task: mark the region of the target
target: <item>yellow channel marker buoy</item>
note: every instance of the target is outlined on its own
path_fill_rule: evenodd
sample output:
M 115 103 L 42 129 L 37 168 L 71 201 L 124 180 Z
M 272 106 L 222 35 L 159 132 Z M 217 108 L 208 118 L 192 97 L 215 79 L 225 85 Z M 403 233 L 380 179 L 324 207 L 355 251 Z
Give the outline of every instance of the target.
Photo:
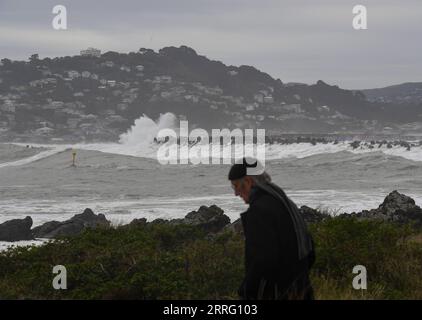
M 75 167 L 76 167 L 75 161 L 76 157 L 76 150 L 73 150 L 72 153 L 72 166 Z

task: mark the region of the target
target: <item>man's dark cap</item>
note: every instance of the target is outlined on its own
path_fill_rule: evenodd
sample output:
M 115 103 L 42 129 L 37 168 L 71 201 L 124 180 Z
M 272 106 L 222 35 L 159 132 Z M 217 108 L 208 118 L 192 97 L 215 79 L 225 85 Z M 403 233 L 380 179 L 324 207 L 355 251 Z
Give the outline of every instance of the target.
M 256 168 L 258 164 L 258 161 L 254 159 L 250 159 L 246 160 L 247 159 L 243 158 L 232 166 L 230 170 L 228 175 L 228 179 L 231 181 L 240 179 L 246 176 L 247 174 L 247 168 Z

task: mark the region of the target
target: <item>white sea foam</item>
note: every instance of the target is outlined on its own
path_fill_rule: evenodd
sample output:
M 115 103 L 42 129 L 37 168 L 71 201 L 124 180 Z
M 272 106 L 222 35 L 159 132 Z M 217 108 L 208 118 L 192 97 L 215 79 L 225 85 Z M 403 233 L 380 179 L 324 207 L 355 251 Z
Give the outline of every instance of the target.
M 402 147 L 398 146 L 395 146 L 390 149 L 385 149 L 385 147 L 382 151 L 386 154 L 405 158 L 410 160 L 417 161 L 422 161 L 422 146 L 414 147 L 409 150 L 409 151 Z
M 160 130 L 167 128 L 173 129 L 177 132 L 176 125 L 177 117 L 171 113 L 162 114 L 155 122 L 145 115 L 135 121 L 134 125 L 125 133 L 120 136 L 119 143 L 69 144 L 65 145 L 53 144 L 44 145 L 40 144 L 32 144 L 33 146 L 44 147 L 49 149 L 31 157 L 12 162 L 0 164 L 0 168 L 4 167 L 24 165 L 56 154 L 69 148 L 96 151 L 107 153 L 139 157 L 157 159 L 157 151 L 162 145 L 157 144 L 154 140 Z M 380 147 L 377 145 L 370 146 L 362 143 L 356 148 L 351 147 L 351 141 L 342 141 L 337 143 L 332 142 L 326 143 L 318 143 L 314 145 L 310 143 L 274 144 L 266 144 L 265 149 L 265 159 L 270 160 L 290 158 L 304 158 L 321 154 L 331 154 L 345 151 L 356 154 L 374 152 L 381 152 L 387 155 L 392 155 L 414 161 L 422 161 L 422 145 L 412 147 L 408 152 L 404 146 L 394 146 L 389 149 L 385 143 Z M 220 158 L 227 157 L 236 159 L 243 156 L 243 146 L 236 145 L 233 149 L 230 155 L 221 155 Z M 222 146 L 210 144 L 210 156 L 214 155 L 217 148 L 222 150 Z M 22 146 L 27 145 L 24 143 L 20 143 Z
M 344 151 L 356 154 L 360 154 L 374 152 L 381 152 L 385 154 L 400 157 L 414 161 L 422 161 L 422 146 L 417 146 L 413 147 L 408 151 L 405 147 L 395 146 L 388 148 L 384 145 L 380 147 L 377 146 L 372 149 L 366 146 L 356 148 L 350 147 L 350 141 L 346 141 L 335 144 L 333 142 L 327 143 L 319 143 L 314 145 L 310 143 L 272 144 L 267 144 L 265 156 L 266 160 L 273 160 L 291 158 L 304 158 L 316 155 L 325 154 L 331 154 Z M 0 168 L 10 166 L 17 166 L 31 163 L 64 151 L 69 148 L 76 149 L 95 151 L 114 154 L 131 156 L 155 159 L 159 146 L 152 142 L 148 144 L 144 143 L 134 144 L 110 143 L 86 144 L 62 145 L 39 145 L 33 144 L 34 146 L 51 148 L 31 157 L 12 162 L 4 163 L 0 164 Z M 242 148 L 237 148 L 233 152 L 234 158 L 239 158 L 242 154 Z M 220 148 L 220 146 L 215 146 L 211 145 L 211 148 Z
M 35 246 L 39 246 L 43 244 L 49 240 L 46 239 L 39 239 L 35 240 L 28 240 L 22 241 L 10 242 L 0 241 L 0 251 L 3 251 L 8 249 L 12 247 L 30 246 L 35 245 Z
M 400 157 L 414 161 L 422 161 L 422 146 L 413 147 L 408 152 L 405 147 L 395 146 L 389 149 L 385 146 L 372 148 L 372 149 L 367 146 L 363 146 L 355 149 L 350 146 L 350 141 L 346 141 L 335 144 L 333 142 L 327 143 L 321 143 L 314 145 L 310 143 L 276 144 L 266 144 L 265 160 L 273 160 L 291 158 L 304 158 L 321 154 L 331 154 L 345 151 L 356 154 L 360 154 L 374 152 L 381 152 L 385 154 Z M 71 147 L 78 149 L 90 150 L 116 154 L 156 159 L 156 154 L 158 149 L 157 145 L 153 144 L 139 148 L 139 146 L 131 146 L 116 144 L 79 144 Z M 237 148 L 232 151 L 232 158 L 239 158 L 242 154 L 242 148 Z M 211 145 L 211 148 L 220 148 L 220 146 L 215 146 Z
M 121 135 L 119 143 L 105 144 L 78 144 L 72 147 L 88 150 L 92 150 L 123 155 L 152 158 L 157 159 L 157 150 L 161 147 L 154 142 L 154 138 L 159 130 L 166 128 L 175 130 L 176 118 L 171 112 L 160 116 L 155 122 L 145 115 L 136 120 L 134 126 L 125 133 Z M 394 146 L 389 149 L 385 143 L 380 147 L 377 145 L 369 146 L 362 142 L 356 149 L 351 146 L 351 141 L 342 141 L 337 143 L 332 142 L 312 144 L 308 143 L 276 144 L 266 144 L 265 151 L 266 149 L 265 158 L 269 160 L 288 158 L 303 158 L 321 154 L 330 154 L 345 151 L 357 154 L 361 153 L 376 152 L 382 152 L 388 155 L 392 155 L 415 161 L 422 161 L 422 146 L 417 146 L 413 147 L 408 151 L 405 147 L 399 146 Z M 238 158 L 243 156 L 243 146 L 236 145 L 233 149 L 230 155 L 225 155 L 221 152 L 221 158 L 225 157 Z M 222 150 L 223 146 L 210 144 L 210 156 L 216 155 L 215 150 L 218 149 Z
M 0 168 L 5 167 L 15 166 L 19 166 L 31 163 L 51 156 L 66 150 L 67 146 L 57 145 L 43 145 L 43 147 L 47 147 L 49 149 L 45 151 L 43 151 L 30 157 L 18 160 L 12 162 L 0 163 Z M 24 144 L 20 144 L 16 143 L 16 145 L 26 145 Z

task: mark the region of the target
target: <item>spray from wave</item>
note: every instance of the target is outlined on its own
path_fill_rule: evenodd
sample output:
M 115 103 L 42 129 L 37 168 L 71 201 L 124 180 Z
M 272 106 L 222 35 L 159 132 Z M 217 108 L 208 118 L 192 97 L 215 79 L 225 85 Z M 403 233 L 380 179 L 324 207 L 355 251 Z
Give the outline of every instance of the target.
M 410 149 L 399 144 L 395 145 L 390 145 L 386 143 L 378 146 L 371 145 L 363 141 L 357 146 L 351 141 L 342 141 L 340 142 L 331 142 L 314 144 L 305 142 L 287 144 L 273 143 L 267 143 L 265 149 L 265 155 L 266 159 L 270 160 L 290 158 L 304 158 L 316 155 L 325 154 L 331 154 L 341 152 L 349 152 L 355 154 L 361 154 L 377 152 L 387 155 L 399 157 L 419 162 L 422 161 L 422 144 L 416 145 Z M 106 147 L 103 145 L 95 150 L 107 152 L 143 157 L 156 158 L 159 146 L 154 140 L 161 129 L 168 128 L 178 132 L 177 124 L 178 120 L 174 114 L 168 112 L 162 115 L 155 121 L 145 115 L 136 120 L 133 126 L 125 133 L 120 136 L 119 144 Z M 235 150 L 231 150 L 237 159 L 243 152 L 243 148 L 239 149 L 237 144 Z M 220 148 L 220 144 L 215 145 L 211 143 L 211 149 Z
M 118 143 L 105 143 L 62 145 L 37 145 L 51 149 L 33 157 L 10 163 L 2 164 L 1 167 L 26 164 L 53 155 L 69 148 L 97 151 L 108 153 L 131 156 L 157 159 L 157 151 L 161 146 L 154 141 L 159 131 L 166 128 L 174 130 L 177 134 L 179 130 L 177 117 L 173 113 L 167 112 L 159 116 L 155 121 L 145 114 L 139 118 L 135 120 L 134 124 L 124 133 L 120 135 Z M 378 152 L 382 154 L 399 157 L 418 162 L 422 161 L 422 145 L 420 143 L 409 149 L 400 145 L 389 145 L 385 144 L 378 146 L 374 145 L 372 146 L 362 142 L 357 146 L 352 146 L 352 141 L 343 141 L 339 142 L 331 142 L 314 144 L 305 142 L 287 144 L 273 143 L 266 144 L 265 156 L 267 160 L 283 159 L 288 158 L 303 158 L 321 154 L 331 154 L 345 151 L 355 154 Z M 211 145 L 211 148 L 220 148 L 220 145 Z M 240 153 L 239 150 L 235 150 L 235 154 Z
M 153 143 L 159 131 L 163 129 L 168 128 L 174 129 L 176 127 L 176 123 L 177 119 L 175 115 L 171 113 L 166 113 L 160 115 L 159 119 L 155 122 L 147 116 L 145 114 L 141 117 L 135 121 L 134 125 L 125 133 L 120 136 L 119 143 L 125 146 L 133 148 L 140 147 Z
M 118 143 L 96 143 L 88 144 L 82 143 L 70 145 L 51 144 L 47 145 L 41 144 L 31 144 L 32 146 L 48 148 L 48 150 L 31 157 L 8 163 L 4 163 L 0 164 L 0 168 L 5 167 L 22 165 L 41 160 L 56 154 L 67 150 L 74 149 L 97 151 L 114 154 L 133 156 L 137 157 L 156 158 L 156 154 L 159 146 L 154 140 L 160 130 L 167 128 L 175 130 L 177 118 L 173 113 L 160 114 L 159 118 L 155 121 L 150 118 L 145 114 L 139 118 L 135 120 L 134 124 L 124 133 L 120 135 Z M 25 146 L 25 143 L 15 143 L 16 145 Z
M 119 143 L 83 144 L 73 146 L 78 149 L 99 151 L 109 153 L 139 157 L 156 158 L 156 153 L 159 146 L 155 142 L 154 140 L 160 130 L 168 128 L 174 130 L 176 126 L 177 118 L 174 114 L 169 112 L 164 114 L 160 114 L 159 118 L 155 121 L 150 118 L 145 114 L 139 118 L 135 120 L 134 124 L 124 133 L 119 136 Z

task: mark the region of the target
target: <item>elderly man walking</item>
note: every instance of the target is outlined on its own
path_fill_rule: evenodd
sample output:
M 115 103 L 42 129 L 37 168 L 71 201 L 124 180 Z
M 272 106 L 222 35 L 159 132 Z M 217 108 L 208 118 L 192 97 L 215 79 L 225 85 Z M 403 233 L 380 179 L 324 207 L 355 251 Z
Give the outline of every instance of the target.
M 238 163 L 232 166 L 228 176 L 236 196 L 240 196 L 249 206 L 248 210 L 241 214 L 241 218 L 245 239 L 245 277 L 239 289 L 239 294 L 242 299 L 293 300 L 308 300 L 314 298 L 309 276 L 309 271 L 315 260 L 315 256 L 313 242 L 306 225 L 296 205 L 286 195 L 281 188 L 271 182 L 270 176 L 265 172 L 259 175 L 247 175 L 249 163 L 244 158 L 242 163 Z

